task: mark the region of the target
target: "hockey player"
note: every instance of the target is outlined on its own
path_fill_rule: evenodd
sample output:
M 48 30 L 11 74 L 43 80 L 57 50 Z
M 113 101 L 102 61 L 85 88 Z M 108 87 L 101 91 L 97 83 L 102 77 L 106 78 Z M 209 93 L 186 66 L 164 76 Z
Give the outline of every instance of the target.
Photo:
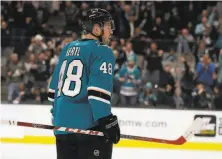
M 113 78 L 115 59 L 113 52 L 107 45 L 114 29 L 114 23 L 110 14 L 106 10 L 97 8 L 95 9 L 90 9 L 86 14 L 83 21 L 83 27 L 85 34 L 83 39 L 68 43 L 62 50 L 59 61 L 53 74 L 49 87 L 49 100 L 53 102 L 53 107 L 52 111 L 53 117 L 53 125 L 74 128 L 85 129 L 100 131 L 104 132 L 104 137 L 93 136 L 89 135 L 69 133 L 59 131 L 55 131 L 57 151 L 57 159 L 111 159 L 113 143 L 115 144 L 119 142 L 120 138 L 120 131 L 118 123 L 117 116 L 113 115 L 111 111 L 111 97 L 113 85 Z

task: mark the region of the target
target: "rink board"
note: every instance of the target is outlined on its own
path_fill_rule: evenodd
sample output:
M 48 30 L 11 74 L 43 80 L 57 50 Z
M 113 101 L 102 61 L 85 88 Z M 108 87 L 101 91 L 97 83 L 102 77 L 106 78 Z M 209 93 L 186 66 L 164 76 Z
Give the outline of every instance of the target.
M 117 108 L 113 108 L 113 112 L 118 115 L 121 129 L 121 133 L 126 134 L 133 135 L 137 135 L 158 138 L 171 139 L 175 139 L 182 135 L 191 124 L 195 117 L 200 116 L 204 119 L 206 124 L 201 131 L 196 134 L 190 141 L 183 145 L 177 146 L 157 143 L 137 141 L 133 140 L 121 140 L 119 144 L 115 147 L 134 148 L 153 148 L 187 150 L 199 150 L 222 151 L 222 112 L 216 111 L 194 111 L 168 110 L 146 109 L 137 109 Z M 33 128 L 29 128 L 10 126 L 6 126 L 2 125 L 0 133 L 1 138 L 1 142 L 6 143 L 13 143 L 36 144 L 55 144 L 55 141 L 52 130 L 46 130 Z M 1 118 L 4 119 L 39 123 L 44 124 L 50 124 L 51 121 L 50 106 L 28 105 L 1 105 Z

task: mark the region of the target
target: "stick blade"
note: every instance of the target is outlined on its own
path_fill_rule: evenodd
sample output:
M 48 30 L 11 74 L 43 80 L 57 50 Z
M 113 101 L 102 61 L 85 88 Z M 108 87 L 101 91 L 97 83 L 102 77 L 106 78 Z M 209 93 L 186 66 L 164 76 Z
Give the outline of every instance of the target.
M 186 140 L 190 140 L 196 132 L 200 130 L 204 123 L 203 122 L 201 118 L 196 118 L 192 124 L 184 134 L 183 136 Z

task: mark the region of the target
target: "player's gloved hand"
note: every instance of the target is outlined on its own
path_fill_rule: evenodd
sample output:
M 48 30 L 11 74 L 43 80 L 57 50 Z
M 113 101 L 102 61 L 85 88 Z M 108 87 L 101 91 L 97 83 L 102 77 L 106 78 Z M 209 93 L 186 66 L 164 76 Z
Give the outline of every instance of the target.
M 120 138 L 120 130 L 117 117 L 116 115 L 112 115 L 112 114 L 106 117 L 102 118 L 101 117 L 98 121 L 98 122 L 100 126 L 101 127 L 105 137 L 106 138 L 109 140 L 110 140 L 115 144 L 117 144 L 119 142 Z

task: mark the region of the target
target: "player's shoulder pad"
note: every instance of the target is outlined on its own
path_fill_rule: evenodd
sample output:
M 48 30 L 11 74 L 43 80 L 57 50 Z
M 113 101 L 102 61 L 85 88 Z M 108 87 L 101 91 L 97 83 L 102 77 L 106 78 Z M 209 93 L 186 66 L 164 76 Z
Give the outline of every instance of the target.
M 67 47 L 71 47 L 76 45 L 77 41 L 74 41 L 70 42 L 67 44 L 66 45 Z
M 115 58 L 114 54 L 112 50 L 109 46 L 99 42 L 95 42 L 97 43 L 96 48 L 96 54 L 103 57 L 104 56 L 108 58 L 115 59 Z

